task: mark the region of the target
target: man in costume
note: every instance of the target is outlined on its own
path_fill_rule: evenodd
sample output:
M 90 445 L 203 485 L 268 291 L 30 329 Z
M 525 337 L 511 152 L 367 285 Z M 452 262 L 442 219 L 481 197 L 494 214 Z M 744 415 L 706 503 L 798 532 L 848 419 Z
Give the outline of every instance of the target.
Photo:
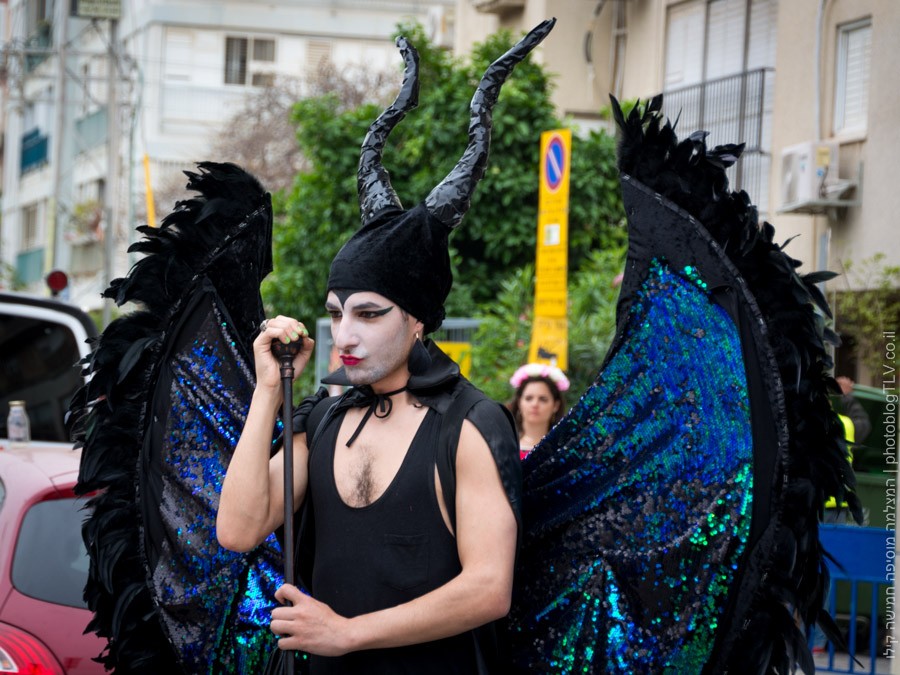
M 421 338 L 440 327 L 452 281 L 447 236 L 461 221 L 486 160 L 490 110 L 508 73 L 553 27 L 546 21 L 490 68 L 474 98 L 470 148 L 453 172 L 415 209 L 402 209 L 379 159 L 388 132 L 416 102 L 417 54 L 401 37 L 399 43 L 408 67 L 399 98 L 373 125 L 363 146 L 358 183 L 363 225 L 332 261 L 325 307 L 332 319 L 331 332 L 343 367 L 324 382 L 353 386 L 345 395 L 320 403 L 313 397 L 295 417 L 300 431 L 295 438 L 295 500 L 303 502 L 312 554 L 301 557 L 300 573 L 312 598 L 292 586 L 281 586 L 276 598 L 291 605 L 273 610 L 271 628 L 281 649 L 308 652 L 311 673 L 455 673 L 500 672 L 499 657 L 488 624 L 508 614 L 516 549 L 519 482 L 515 429 L 506 410 L 477 391 L 460 376 L 458 367 L 432 343 Z M 265 322 L 254 344 L 256 384 L 248 415 L 223 485 L 217 520 L 217 538 L 228 549 L 250 552 L 283 522 L 283 454 L 270 455 L 271 433 L 281 402 L 279 367 L 270 350 L 273 339 L 291 342 L 307 332 L 296 319 L 280 316 Z M 305 339 L 294 369 L 299 375 L 312 353 L 312 342 Z M 308 438 L 306 410 L 328 407 Z
M 204 164 L 188 185 L 197 192 L 133 249 L 148 255 L 105 293 L 120 303 L 137 302 L 142 309 L 108 326 L 87 367 L 94 376 L 71 405 L 77 437 L 84 446 L 78 490 L 97 493 L 83 532 L 92 560 L 85 596 L 96 617 L 91 628 L 110 640 L 102 661 L 120 673 L 259 673 L 274 642 L 269 623 L 285 647 L 345 656 L 314 659 L 315 667 L 355 668 L 354 656 L 418 658 L 416 642 L 431 656 L 461 650 L 447 669 L 491 670 L 493 631 L 474 627 L 499 614 L 507 602 L 519 469 L 509 420 L 464 382 L 434 346 L 419 339 L 439 325 L 450 280 L 445 268 L 447 231 L 459 223 L 484 166 L 489 109 L 522 44 L 492 65 L 473 99 L 469 147 L 454 171 L 417 207 L 403 212 L 379 159 L 387 134 L 415 101 L 415 54 L 406 49 L 407 76 L 397 101 L 375 122 L 364 144 L 359 176 L 363 226 L 331 266 L 327 303 L 346 368 L 332 380 L 354 386 L 337 403 L 308 401 L 296 411 L 298 467 L 294 493 L 305 496 L 298 557 L 310 599 L 287 587 L 277 593 L 294 606 L 271 609 L 281 551 L 274 535 L 258 541 L 280 521 L 268 472 L 279 467 L 268 343 L 306 332 L 294 319 L 274 318 L 257 338 L 263 314 L 257 286 L 271 267 L 269 195 L 236 166 Z M 831 363 L 824 346 L 837 337 L 824 326 L 828 306 L 817 287 L 829 273 L 800 274 L 743 192 L 730 192 L 725 171 L 740 155 L 741 146 L 706 147 L 703 132 L 678 140 L 656 98 L 625 116 L 613 102 L 621 137 L 619 160 L 629 232 L 628 259 L 617 310 L 617 336 L 592 385 L 522 464 L 522 517 L 509 623 L 510 670 L 523 673 L 782 673 L 814 670 L 805 634 L 817 620 L 829 625 L 822 606 L 828 579 L 816 530 L 826 495 L 833 495 L 859 517 L 842 431 L 828 398 Z M 429 518 L 427 545 L 410 530 L 375 530 L 383 539 L 373 544 L 348 518 L 377 513 L 410 484 L 427 493 L 407 500 L 426 509 L 408 516 Z M 360 553 L 389 546 L 410 572 L 420 569 L 419 545 L 436 546 L 442 562 L 454 557 L 459 567 L 394 578 L 374 554 L 351 570 L 344 531 L 360 538 Z M 231 553 L 216 543 L 215 518 L 234 519 L 244 477 L 257 497 L 270 499 L 264 513 L 220 527 L 219 538 L 246 553 Z M 470 546 L 472 537 L 500 548 L 496 567 Z M 237 451 L 221 506 L 221 484 L 243 428 L 246 440 Z M 470 528 L 479 503 L 496 518 Z M 307 628 L 310 616 L 324 620 L 328 636 Z M 408 261 L 412 249 L 430 255 L 427 266 Z M 395 448 L 376 432 L 385 427 L 398 436 Z M 379 598 L 363 596 L 377 574 Z M 473 600 L 472 588 L 488 588 L 485 602 Z M 367 448 L 386 455 L 365 462 Z

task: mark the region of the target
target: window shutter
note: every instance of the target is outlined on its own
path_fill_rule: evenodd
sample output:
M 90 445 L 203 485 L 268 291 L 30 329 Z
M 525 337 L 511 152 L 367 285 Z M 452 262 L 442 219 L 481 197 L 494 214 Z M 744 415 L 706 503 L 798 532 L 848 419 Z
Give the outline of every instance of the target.
M 225 66 L 225 83 L 242 85 L 246 83 L 247 75 L 247 61 L 248 41 L 246 38 L 226 37 L 226 43 Z
M 836 93 L 835 131 L 856 130 L 865 130 L 867 123 L 871 49 L 871 23 L 867 20 L 839 28 L 839 34 Z
M 165 40 L 165 53 L 164 76 L 166 81 L 190 81 L 192 66 L 192 51 L 193 36 L 190 30 L 167 28 Z
M 253 40 L 253 61 L 271 62 L 275 62 L 275 39 L 267 39 L 257 38 Z
M 701 0 L 695 0 L 670 7 L 667 16 L 665 89 L 669 90 L 701 82 L 703 75 L 703 51 L 705 6 Z
M 777 8 L 775 0 L 753 0 L 751 4 L 749 33 L 747 70 L 753 70 L 761 68 L 774 68 L 776 53 L 776 30 Z
M 743 71 L 743 49 L 744 41 L 746 0 L 713 0 L 708 6 L 706 70 L 706 79 L 710 80 L 725 76 L 737 74 Z
M 307 44 L 307 49 L 306 62 L 308 71 L 313 72 L 317 71 L 324 63 L 331 60 L 332 50 L 331 43 L 323 41 L 310 40 Z

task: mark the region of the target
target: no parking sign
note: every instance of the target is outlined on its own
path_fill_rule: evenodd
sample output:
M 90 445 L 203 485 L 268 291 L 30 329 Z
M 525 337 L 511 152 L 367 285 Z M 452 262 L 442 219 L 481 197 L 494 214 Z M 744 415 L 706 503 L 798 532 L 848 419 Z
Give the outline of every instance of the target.
M 568 164 L 569 154 L 567 146 L 559 132 L 550 132 L 545 148 L 542 153 L 542 176 L 548 189 L 551 193 L 555 192 L 562 186 L 564 178 L 568 179 Z

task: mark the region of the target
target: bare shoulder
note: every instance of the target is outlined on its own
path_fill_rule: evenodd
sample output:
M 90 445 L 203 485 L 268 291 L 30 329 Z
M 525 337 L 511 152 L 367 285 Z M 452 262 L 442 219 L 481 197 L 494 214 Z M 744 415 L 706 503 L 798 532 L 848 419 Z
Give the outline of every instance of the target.
M 490 488 L 496 487 L 498 493 L 502 494 L 503 490 L 496 461 L 486 440 L 477 427 L 470 420 L 465 420 L 461 428 L 456 459 L 456 468 L 458 479 L 463 491 L 466 484 Z
M 461 428 L 457 452 L 457 470 L 461 469 L 461 463 L 472 462 L 485 468 L 489 463 L 504 476 L 503 482 L 512 493 L 518 494 L 519 489 L 514 487 L 521 484 L 521 470 L 519 460 L 518 440 L 513 421 L 507 409 L 495 401 L 485 398 L 475 404 L 469 412 Z
M 481 555 L 473 552 L 472 546 L 488 549 L 496 556 L 495 563 L 508 564 L 510 576 L 517 535 L 517 522 L 512 504 L 502 481 L 499 468 L 487 442 L 476 426 L 466 420 L 461 429 L 456 461 L 457 486 L 456 497 L 457 525 L 457 538 L 461 561 L 464 565 Z M 485 548 L 484 542 L 491 542 L 491 546 Z
M 490 449 L 487 442 L 482 434 L 479 430 L 469 419 L 463 421 L 460 433 L 457 454 L 457 464 L 459 467 L 460 462 L 466 462 L 484 460 L 493 462 Z

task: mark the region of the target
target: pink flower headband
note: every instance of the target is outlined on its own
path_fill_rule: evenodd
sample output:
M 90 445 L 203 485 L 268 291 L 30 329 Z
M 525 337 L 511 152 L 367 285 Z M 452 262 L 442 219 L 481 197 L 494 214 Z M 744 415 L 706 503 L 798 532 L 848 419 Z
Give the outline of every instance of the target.
M 561 369 L 546 364 L 534 363 L 530 363 L 520 367 L 512 376 L 509 381 L 512 386 L 517 389 L 523 382 L 530 378 L 546 378 L 553 382 L 559 391 L 563 392 L 569 389 L 570 383 L 568 379 Z

